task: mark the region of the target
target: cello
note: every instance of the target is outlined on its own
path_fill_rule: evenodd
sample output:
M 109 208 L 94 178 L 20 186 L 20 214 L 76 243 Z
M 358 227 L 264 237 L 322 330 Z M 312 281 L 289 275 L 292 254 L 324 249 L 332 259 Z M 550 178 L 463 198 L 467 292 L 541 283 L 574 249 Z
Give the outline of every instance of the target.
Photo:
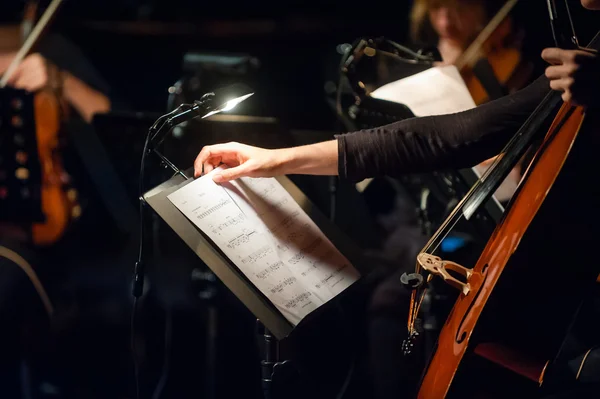
M 40 162 L 42 179 L 41 186 L 41 205 L 44 221 L 32 223 L 30 237 L 33 244 L 39 246 L 47 246 L 56 243 L 64 234 L 72 221 L 79 217 L 80 207 L 77 202 L 77 194 L 74 188 L 69 186 L 69 177 L 63 167 L 60 152 L 60 135 L 62 123 L 66 110 L 59 95 L 50 88 L 46 88 L 33 94 L 35 134 L 37 141 L 38 158 Z M 25 40 L 0 81 L 0 89 L 5 89 L 10 78 L 25 57 L 36 43 L 61 4 L 63 0 L 53 0 L 40 18 L 37 24 L 33 25 L 36 7 L 33 3 L 29 3 L 25 13 L 23 24 Z
M 584 299 L 596 282 L 600 265 L 583 251 L 595 243 L 596 231 L 600 221 L 600 213 L 595 210 L 600 200 L 600 192 L 590 181 L 588 171 L 595 171 L 600 166 L 596 151 L 600 143 L 600 122 L 598 114 L 563 102 L 560 93 L 551 91 L 510 141 L 496 160 L 458 205 L 417 257 L 415 273 L 403 276 L 403 282 L 412 287 L 408 324 L 408 337 L 403 343 L 406 354 L 410 353 L 418 335 L 418 315 L 427 285 L 436 275 L 457 290 L 457 299 L 442 329 L 435 348 L 418 387 L 417 397 L 425 399 L 484 397 L 500 397 L 527 392 L 531 395 L 554 390 L 548 376 L 558 375 L 564 339 Z M 480 205 L 486 201 L 514 166 L 547 121 L 553 121 L 528 168 L 502 219 L 491 236 L 474 267 L 470 268 L 435 256 L 434 252 L 460 218 L 469 219 Z M 570 19 L 566 1 L 547 0 L 555 39 L 560 48 L 578 48 L 576 37 L 559 30 L 559 25 Z M 598 49 L 600 45 L 600 32 L 587 47 Z M 591 210 L 585 215 L 580 214 L 582 209 Z M 509 391 L 517 386 L 522 390 L 514 392 Z

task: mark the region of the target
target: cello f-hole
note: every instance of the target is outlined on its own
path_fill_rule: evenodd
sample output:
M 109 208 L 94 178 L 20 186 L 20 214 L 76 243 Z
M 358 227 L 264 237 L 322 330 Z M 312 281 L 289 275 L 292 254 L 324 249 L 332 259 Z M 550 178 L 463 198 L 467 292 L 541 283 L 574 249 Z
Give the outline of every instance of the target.
M 470 302 L 468 308 L 464 314 L 458 326 L 457 331 L 455 338 L 456 343 L 460 344 L 464 341 L 468 334 L 466 330 L 463 330 L 463 326 L 467 318 L 470 316 L 471 310 L 477 303 L 477 301 L 487 280 L 488 274 L 483 274 L 483 279 L 477 287 L 476 293 Z

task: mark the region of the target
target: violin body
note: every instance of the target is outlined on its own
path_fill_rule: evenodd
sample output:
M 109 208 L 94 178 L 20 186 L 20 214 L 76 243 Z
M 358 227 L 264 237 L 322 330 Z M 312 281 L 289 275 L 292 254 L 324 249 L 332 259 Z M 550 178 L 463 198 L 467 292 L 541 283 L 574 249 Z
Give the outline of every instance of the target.
M 532 66 L 522 58 L 519 40 L 514 31 L 512 21 L 508 14 L 517 2 L 517 0 L 508 0 L 500 10 L 457 60 L 456 65 L 474 101 L 478 105 L 497 98 L 522 88 L 528 83 L 532 72 Z
M 485 60 L 490 66 L 490 72 L 493 72 L 493 76 L 506 92 L 509 93 L 524 87 L 528 76 L 520 71 L 523 66 L 523 61 L 520 51 L 514 48 L 502 48 L 487 54 Z M 474 68 L 464 68 L 459 71 L 475 103 L 479 105 L 492 99 Z
M 81 208 L 77 203 L 77 192 L 69 187 L 69 176 L 64 170 L 60 153 L 60 135 L 63 119 L 66 115 L 63 99 L 51 88 L 47 87 L 34 93 L 34 102 L 35 133 L 37 144 L 38 156 L 41 169 L 40 199 L 44 221 L 30 226 L 19 226 L 18 232 L 24 227 L 31 230 L 30 237 L 33 245 L 46 246 L 56 243 L 63 235 L 73 219 L 79 216 Z M 0 80 L 0 88 L 6 87 L 9 79 L 32 48 L 62 2 L 62 0 L 52 0 L 38 22 L 33 26 L 38 5 L 36 1 L 27 2 L 23 21 L 21 25 L 23 43 Z
M 479 389 L 488 391 L 485 397 L 492 397 L 510 384 L 494 384 L 484 378 L 473 378 L 473 372 L 483 364 L 493 364 L 525 381 L 529 381 L 533 391 L 537 390 L 552 367 L 569 326 L 588 288 L 594 285 L 600 270 L 600 264 L 593 259 L 593 254 L 585 255 L 585 251 L 596 243 L 597 231 L 600 224 L 600 192 L 588 174 L 600 170 L 600 160 L 597 155 L 600 142 L 599 116 L 565 104 L 561 108 L 542 144 L 529 167 L 502 220 L 494 232 L 476 265 L 465 277 L 464 286 L 440 334 L 437 346 L 420 386 L 417 398 L 432 399 L 450 397 L 463 398 L 476 397 Z
M 38 154 L 42 171 L 41 196 L 42 212 L 45 218 L 44 223 L 36 223 L 31 227 L 32 240 L 35 245 L 44 246 L 56 243 L 64 234 L 72 220 L 78 216 L 80 207 L 77 202 L 77 194 L 75 190 L 69 187 L 69 175 L 64 171 L 60 150 L 60 134 L 62 122 L 62 107 L 59 100 L 55 94 L 47 90 L 43 90 L 36 93 L 34 97 L 34 109 Z

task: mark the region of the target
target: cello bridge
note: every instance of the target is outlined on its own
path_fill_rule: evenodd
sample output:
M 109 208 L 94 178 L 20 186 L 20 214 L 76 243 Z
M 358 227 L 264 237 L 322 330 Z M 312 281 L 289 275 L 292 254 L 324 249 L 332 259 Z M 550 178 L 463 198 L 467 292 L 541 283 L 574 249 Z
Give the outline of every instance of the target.
M 422 268 L 432 274 L 440 277 L 448 284 L 461 291 L 463 295 L 467 295 L 470 291 L 470 287 L 469 280 L 472 274 L 472 270 L 456 263 L 455 262 L 443 260 L 439 257 L 426 253 L 420 253 L 417 257 L 417 261 Z M 464 282 L 453 276 L 448 272 L 451 271 L 465 278 Z

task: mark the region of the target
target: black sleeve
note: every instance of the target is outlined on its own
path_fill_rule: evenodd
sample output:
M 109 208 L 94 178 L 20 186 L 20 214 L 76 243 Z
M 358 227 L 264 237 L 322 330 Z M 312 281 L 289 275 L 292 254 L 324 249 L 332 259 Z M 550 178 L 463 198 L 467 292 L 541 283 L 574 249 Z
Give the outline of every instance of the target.
M 336 136 L 338 143 L 339 163 L 338 168 L 340 177 L 353 181 L 359 181 L 367 177 L 396 176 L 406 173 L 426 172 L 448 168 L 457 169 L 473 166 L 498 154 L 550 90 L 548 79 L 543 75 L 527 87 L 515 93 L 460 113 L 407 119 L 384 126 Z

